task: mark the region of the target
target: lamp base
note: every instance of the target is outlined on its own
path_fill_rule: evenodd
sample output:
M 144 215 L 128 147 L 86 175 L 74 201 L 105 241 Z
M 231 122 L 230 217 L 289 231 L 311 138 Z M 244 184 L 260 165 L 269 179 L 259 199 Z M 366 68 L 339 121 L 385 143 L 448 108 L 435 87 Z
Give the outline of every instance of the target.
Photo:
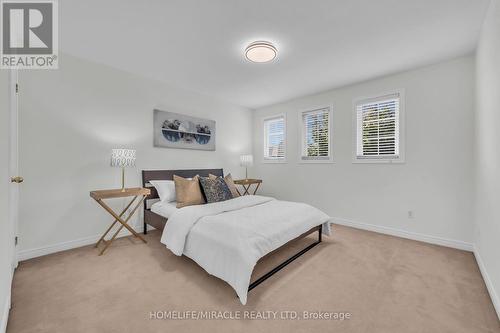
M 125 169 L 126 168 L 122 167 L 122 185 L 121 192 L 125 192 Z

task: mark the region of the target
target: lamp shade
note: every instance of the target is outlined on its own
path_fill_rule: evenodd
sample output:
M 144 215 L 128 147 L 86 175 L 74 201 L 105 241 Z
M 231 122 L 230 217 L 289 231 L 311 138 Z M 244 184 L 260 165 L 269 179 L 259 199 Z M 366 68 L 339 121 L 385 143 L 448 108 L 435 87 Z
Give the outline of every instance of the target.
M 132 149 L 112 149 L 111 162 L 111 166 L 114 167 L 133 167 L 135 166 L 136 156 L 136 150 Z
M 240 158 L 240 165 L 244 167 L 248 167 L 253 165 L 253 155 L 241 155 Z

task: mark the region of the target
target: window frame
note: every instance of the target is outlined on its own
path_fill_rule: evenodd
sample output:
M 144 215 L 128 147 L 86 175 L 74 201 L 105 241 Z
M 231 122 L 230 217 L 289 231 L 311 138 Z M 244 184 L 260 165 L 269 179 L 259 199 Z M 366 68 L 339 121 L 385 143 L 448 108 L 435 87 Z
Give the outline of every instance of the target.
M 262 148 L 262 163 L 271 163 L 269 164 L 278 163 L 287 163 L 287 122 L 286 113 L 279 113 L 281 114 L 276 114 L 262 118 L 263 141 Z M 283 146 L 284 158 L 272 158 L 266 157 L 265 153 L 267 145 L 267 137 L 266 122 L 272 120 L 279 119 L 283 118 L 284 125 L 283 130 L 283 135 L 284 137 L 283 142 L 284 148 Z
M 332 163 L 334 162 L 333 151 L 333 110 L 334 108 L 332 104 L 327 105 L 320 105 L 314 106 L 304 110 L 301 110 L 298 114 L 298 160 L 300 164 L 315 164 Z M 303 152 L 305 136 L 305 126 L 303 122 L 303 116 L 305 113 L 309 113 L 322 110 L 323 109 L 328 109 L 329 119 L 328 130 L 328 134 L 329 145 L 328 149 L 329 155 L 327 159 L 317 159 L 313 158 L 307 159 L 303 159 Z
M 353 100 L 352 111 L 352 163 L 361 164 L 398 164 L 405 163 L 406 154 L 405 153 L 405 89 L 396 89 L 394 90 L 388 91 L 381 93 L 368 96 L 358 97 Z M 386 98 L 387 96 L 399 94 L 399 158 L 389 157 L 386 158 L 382 157 L 368 157 L 358 158 L 357 153 L 358 126 L 357 119 L 357 106 L 362 103 L 372 102 Z

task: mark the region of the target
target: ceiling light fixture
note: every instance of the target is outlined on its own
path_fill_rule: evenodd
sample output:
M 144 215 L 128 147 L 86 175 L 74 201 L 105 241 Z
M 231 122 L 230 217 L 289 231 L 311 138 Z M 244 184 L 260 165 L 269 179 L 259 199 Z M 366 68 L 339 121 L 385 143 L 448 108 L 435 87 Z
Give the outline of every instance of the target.
M 270 42 L 262 41 L 256 41 L 247 46 L 245 50 L 245 55 L 246 59 L 252 62 L 259 63 L 263 63 L 271 61 L 275 58 L 277 54 L 277 50 Z

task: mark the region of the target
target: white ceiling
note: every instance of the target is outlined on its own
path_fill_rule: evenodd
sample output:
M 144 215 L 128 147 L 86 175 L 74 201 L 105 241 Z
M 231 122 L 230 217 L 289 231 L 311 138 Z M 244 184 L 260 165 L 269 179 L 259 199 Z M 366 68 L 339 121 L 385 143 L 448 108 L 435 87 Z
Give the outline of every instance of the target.
M 84 0 L 59 0 L 60 34 L 60 49 L 64 52 L 162 81 L 250 108 L 255 108 L 439 61 L 471 52 L 475 49 L 480 28 L 489 0 L 220 0 Z M 254 40 L 269 40 L 278 47 L 278 57 L 273 63 L 255 64 L 244 60 L 243 51 L 246 45 Z

